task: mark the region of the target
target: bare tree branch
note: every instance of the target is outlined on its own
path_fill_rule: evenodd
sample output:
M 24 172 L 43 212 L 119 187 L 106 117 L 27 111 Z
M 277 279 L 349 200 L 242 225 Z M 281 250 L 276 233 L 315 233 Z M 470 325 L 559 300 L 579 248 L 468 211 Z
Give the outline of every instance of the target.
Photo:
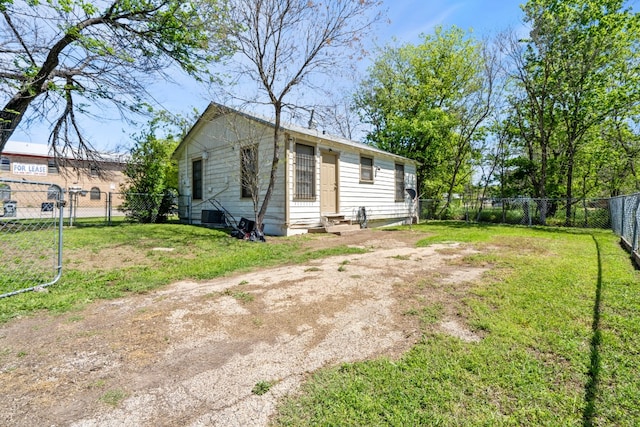
M 377 7 L 381 4 L 376 0 L 329 0 L 322 3 L 308 0 L 231 0 L 231 14 L 234 22 L 241 22 L 244 26 L 229 34 L 238 48 L 238 58 L 233 69 L 237 82 L 250 83 L 259 95 L 249 101 L 253 103 L 272 106 L 274 115 L 273 146 L 269 184 L 264 195 L 256 220 L 257 226 L 261 227 L 276 181 L 280 152 L 280 129 L 283 108 L 297 108 L 289 99 L 295 88 L 310 85 L 310 75 L 323 73 L 334 74 L 345 68 L 352 54 L 361 47 L 362 39 L 382 17 Z
M 80 154 L 92 155 L 95 151 L 82 135 L 77 115 L 90 115 L 88 104 L 112 104 L 124 117 L 141 111 L 147 85 L 158 78 L 169 79 L 167 69 L 176 65 L 196 78 L 209 77 L 208 65 L 229 51 L 231 44 L 224 38 L 231 27 L 223 0 L 194 0 L 186 2 L 175 0 L 112 0 L 100 11 L 99 6 L 79 0 L 72 0 L 62 5 L 57 2 L 29 2 L 25 0 L 16 0 L 3 6 L 2 14 L 4 21 L 0 23 L 0 77 L 0 152 L 21 122 L 45 121 L 54 115 L 50 144 L 55 147 L 61 140 L 65 148 L 75 143 Z

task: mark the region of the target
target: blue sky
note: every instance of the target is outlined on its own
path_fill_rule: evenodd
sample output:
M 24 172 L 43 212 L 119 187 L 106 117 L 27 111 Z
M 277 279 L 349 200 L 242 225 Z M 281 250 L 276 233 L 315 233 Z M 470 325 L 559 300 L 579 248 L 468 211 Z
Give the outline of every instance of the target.
M 421 33 L 431 33 L 436 26 L 440 25 L 444 27 L 455 25 L 465 30 L 473 29 L 474 34 L 478 37 L 494 35 L 510 27 L 517 29 L 522 28 L 522 15 L 519 1 L 499 0 L 468 0 L 462 1 L 440 0 L 384 0 L 383 8 L 387 10 L 388 23 L 381 24 L 375 34 L 375 38 L 371 40 L 372 45 L 383 46 L 389 43 L 419 43 Z M 150 90 L 154 99 L 168 109 L 176 113 L 188 114 L 195 106 L 201 112 L 207 105 L 210 99 L 204 90 L 191 82 L 180 85 L 171 85 L 159 84 Z M 130 135 L 136 129 L 126 128 L 118 121 L 98 122 L 89 122 L 85 121 L 82 128 L 98 150 L 122 150 L 131 144 Z M 28 131 L 21 126 L 13 135 L 12 140 L 46 144 L 50 130 L 46 124 L 38 126 L 32 126 Z M 367 59 L 360 68 L 366 69 Z
M 384 42 L 395 37 L 401 42 L 407 42 L 418 43 L 420 33 L 430 33 L 438 25 L 446 27 L 454 25 L 466 30 L 472 29 L 477 36 L 493 35 L 510 27 L 519 28 L 522 24 L 522 15 L 520 7 L 521 1 L 499 0 L 470 0 L 462 1 L 440 0 L 406 0 L 400 1 L 386 0 L 385 3 L 391 23 L 381 28 L 379 39 Z

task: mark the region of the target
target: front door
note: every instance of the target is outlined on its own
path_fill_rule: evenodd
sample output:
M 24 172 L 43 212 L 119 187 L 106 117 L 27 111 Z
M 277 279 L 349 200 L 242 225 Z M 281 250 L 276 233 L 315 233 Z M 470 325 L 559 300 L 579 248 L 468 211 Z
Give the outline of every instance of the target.
M 330 214 L 337 213 L 338 205 L 337 201 L 338 189 L 337 173 L 338 169 L 337 160 L 337 155 L 333 153 L 325 152 L 322 153 L 321 176 L 321 212 L 323 213 Z

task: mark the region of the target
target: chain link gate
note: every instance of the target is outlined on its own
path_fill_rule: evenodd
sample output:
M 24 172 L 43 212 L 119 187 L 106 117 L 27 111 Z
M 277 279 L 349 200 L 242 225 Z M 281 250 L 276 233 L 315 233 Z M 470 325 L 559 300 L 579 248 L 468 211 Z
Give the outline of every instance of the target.
M 0 179 L 0 298 L 6 297 L 54 284 L 59 280 L 62 272 L 62 237 L 64 196 L 62 188 L 56 184 Z

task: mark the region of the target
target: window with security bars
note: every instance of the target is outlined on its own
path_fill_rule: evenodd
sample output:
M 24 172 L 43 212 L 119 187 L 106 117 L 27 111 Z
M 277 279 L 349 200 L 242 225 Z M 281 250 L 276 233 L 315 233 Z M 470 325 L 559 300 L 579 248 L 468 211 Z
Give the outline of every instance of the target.
M 373 183 L 374 179 L 373 158 L 361 156 L 360 159 L 360 181 L 368 183 Z
M 294 193 L 297 200 L 315 200 L 315 170 L 316 164 L 315 151 L 315 147 L 302 144 L 296 144 L 295 149 L 295 165 L 294 169 L 295 173 L 295 179 L 294 183 L 295 187 Z
M 47 194 L 47 200 L 55 200 L 59 199 L 60 194 L 59 187 L 54 185 L 52 185 L 48 187 Z
M 58 166 L 56 160 L 54 159 L 49 159 L 48 162 L 48 174 L 58 174 L 59 172 Z
M 10 171 L 10 165 L 11 163 L 9 158 L 7 157 L 1 157 L 0 160 L 0 170 L 6 171 Z
M 395 200 L 399 202 L 404 201 L 405 197 L 405 179 L 404 164 L 395 164 Z
M 9 185 L 5 184 L 0 184 L 0 201 L 6 201 L 11 199 L 11 188 Z
M 97 187 L 93 187 L 90 191 L 90 200 L 100 200 L 101 198 L 101 190 Z

